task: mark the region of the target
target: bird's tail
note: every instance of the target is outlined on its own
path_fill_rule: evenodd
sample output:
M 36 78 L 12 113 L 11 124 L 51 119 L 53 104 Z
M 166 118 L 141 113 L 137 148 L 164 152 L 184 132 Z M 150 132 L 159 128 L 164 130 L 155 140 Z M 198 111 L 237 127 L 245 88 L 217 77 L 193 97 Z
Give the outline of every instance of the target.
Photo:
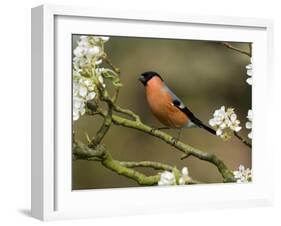
M 196 118 L 195 117 L 192 121 L 198 126 L 201 128 L 203 128 L 209 132 L 215 135 L 216 135 L 216 131 L 213 129 L 204 124 L 202 121 Z
M 202 127 L 203 128 L 209 132 L 215 135 L 216 135 L 216 131 L 213 129 L 207 126 L 202 123 L 201 125 Z

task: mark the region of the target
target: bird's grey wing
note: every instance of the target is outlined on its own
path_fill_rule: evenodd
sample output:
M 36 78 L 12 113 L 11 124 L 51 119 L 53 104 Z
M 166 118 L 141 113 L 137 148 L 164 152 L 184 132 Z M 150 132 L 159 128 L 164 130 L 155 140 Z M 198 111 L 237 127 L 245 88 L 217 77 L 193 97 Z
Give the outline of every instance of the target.
M 189 122 L 188 127 L 194 127 L 194 124 L 200 127 L 205 126 L 202 122 L 202 121 L 197 118 L 185 105 L 181 100 L 181 99 L 177 97 L 169 87 L 165 84 L 164 83 L 164 88 L 172 97 L 173 105 L 183 112 L 184 113 L 185 113 L 192 123 Z
M 205 129 L 211 133 L 216 135 L 216 131 L 211 128 L 207 126 L 200 120 L 195 116 L 194 115 L 184 104 L 169 88 L 165 83 L 164 86 L 165 91 L 169 93 L 172 97 L 173 105 L 175 106 L 184 113 L 185 113 L 190 120 L 191 122 L 190 121 L 187 125 L 187 127 L 194 127 L 195 125 Z
M 181 100 L 180 98 L 176 96 L 172 90 L 165 84 L 164 83 L 164 87 L 163 89 L 171 95 L 173 103 L 177 108 L 183 112 L 192 120 L 194 118 L 196 118 L 193 113 L 189 110 Z

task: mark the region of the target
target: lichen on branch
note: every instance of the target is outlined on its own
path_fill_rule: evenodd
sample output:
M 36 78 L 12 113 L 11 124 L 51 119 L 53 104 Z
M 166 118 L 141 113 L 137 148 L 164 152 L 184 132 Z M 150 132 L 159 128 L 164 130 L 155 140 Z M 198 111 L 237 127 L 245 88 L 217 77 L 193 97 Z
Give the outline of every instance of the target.
M 86 145 L 79 141 L 75 140 L 73 142 L 73 155 L 75 160 L 81 159 L 91 161 L 99 161 L 102 165 L 118 174 L 126 177 L 131 179 L 135 181 L 140 185 L 146 185 L 146 186 L 159 184 L 158 183 L 160 179 L 160 174 L 157 173 L 156 175 L 148 176 L 132 168 L 141 167 L 147 167 L 152 168 L 156 170 L 160 170 L 175 171 L 180 174 L 179 170 L 175 167 L 170 166 L 159 162 L 146 161 L 138 162 L 123 162 L 113 159 L 110 153 L 106 149 L 104 145 L 99 144 L 92 148 Z M 200 182 L 193 180 L 190 176 L 185 182 L 185 184 L 196 184 Z

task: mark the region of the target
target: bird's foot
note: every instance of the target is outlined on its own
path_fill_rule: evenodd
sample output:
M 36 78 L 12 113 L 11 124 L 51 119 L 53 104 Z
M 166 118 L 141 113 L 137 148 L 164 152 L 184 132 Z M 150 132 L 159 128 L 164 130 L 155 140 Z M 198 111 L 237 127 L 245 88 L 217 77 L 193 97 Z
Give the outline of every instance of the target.
M 172 145 L 174 145 L 180 140 L 178 138 L 172 137 L 171 141 Z

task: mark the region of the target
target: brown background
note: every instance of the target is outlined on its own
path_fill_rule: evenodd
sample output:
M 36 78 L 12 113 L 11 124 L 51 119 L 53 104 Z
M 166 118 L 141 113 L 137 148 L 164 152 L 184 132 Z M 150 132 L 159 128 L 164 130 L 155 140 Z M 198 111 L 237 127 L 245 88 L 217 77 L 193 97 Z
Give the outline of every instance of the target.
M 113 63 L 121 69 L 121 73 L 123 86 L 119 95 L 118 104 L 133 111 L 141 116 L 143 122 L 155 127 L 161 126 L 148 109 L 145 98 L 143 85 L 136 79 L 142 72 L 152 70 L 157 72 L 164 78 L 166 82 L 194 113 L 197 117 L 207 124 L 214 111 L 223 105 L 234 108 L 243 128 L 241 133 L 246 139 L 248 132 L 245 128 L 247 111 L 251 108 L 251 87 L 246 82 L 247 77 L 245 66 L 250 63 L 249 57 L 228 49 L 219 42 L 210 41 L 176 40 L 141 38 L 113 37 L 105 44 L 105 50 Z M 136 161 L 145 160 L 158 161 L 176 166 L 180 169 L 186 165 L 189 169 L 190 175 L 195 179 L 209 183 L 221 182 L 221 176 L 213 165 L 192 157 L 180 161 L 181 153 L 158 139 L 132 129 L 113 126 L 103 141 L 106 145 L 115 159 L 127 161 Z M 236 170 L 240 163 L 247 167 L 251 167 L 251 150 L 234 137 L 227 142 L 201 129 L 187 129 L 182 132 L 181 139 L 184 142 L 207 152 L 214 153 L 225 162 L 230 169 Z M 90 162 L 76 159 L 73 163 L 73 189 L 110 188 L 139 186 L 136 182 L 113 172 L 105 168 L 98 162 Z M 93 136 L 101 124 L 101 117 L 84 116 L 72 124 L 77 138 L 86 142 L 85 132 Z M 249 43 L 231 43 L 235 46 L 248 51 Z M 149 175 L 156 172 L 149 169 L 139 169 Z M 73 47 L 75 48 L 78 36 L 73 36 Z M 175 135 L 176 131 L 171 130 L 167 132 Z

